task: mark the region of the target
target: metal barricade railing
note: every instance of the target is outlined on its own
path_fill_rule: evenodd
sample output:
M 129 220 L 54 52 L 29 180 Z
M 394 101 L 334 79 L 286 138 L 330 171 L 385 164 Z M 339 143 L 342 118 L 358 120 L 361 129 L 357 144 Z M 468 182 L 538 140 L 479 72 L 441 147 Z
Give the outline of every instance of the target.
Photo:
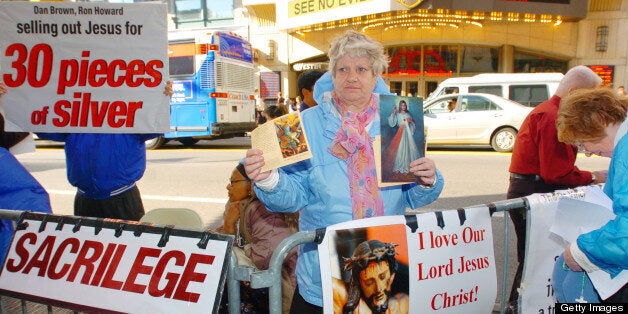
M 320 242 L 324 234 L 324 230 L 317 231 L 297 232 L 283 240 L 272 255 L 268 270 L 254 270 L 248 266 L 239 266 L 237 263 L 237 258 L 234 253 L 231 260 L 230 278 L 228 281 L 229 305 L 239 304 L 240 300 L 239 281 L 249 281 L 252 289 L 269 287 L 269 313 L 274 314 L 282 313 L 282 298 L 281 271 L 284 259 L 291 250 L 299 245 L 312 242 Z M 517 199 L 504 200 L 482 205 L 471 206 L 466 208 L 481 206 L 485 206 L 489 208 L 491 215 L 496 212 L 505 212 L 504 219 L 504 239 L 508 239 L 509 220 L 507 214 L 511 210 L 523 210 L 528 208 L 528 204 L 525 198 L 515 198 Z M 508 285 L 507 279 L 508 251 L 508 241 L 504 241 L 504 258 L 502 278 L 502 291 L 500 299 L 500 313 L 503 313 L 506 301 L 506 288 Z M 240 313 L 239 307 L 230 306 L 229 313 L 234 314 Z
M 232 250 L 227 279 L 227 287 L 229 307 L 229 314 L 235 314 L 240 313 L 240 281 L 249 281 L 252 289 L 269 288 L 269 313 L 277 314 L 282 312 L 282 294 L 281 275 L 284 259 L 292 249 L 302 244 L 321 241 L 324 234 L 324 229 L 314 231 L 298 232 L 284 239 L 273 253 L 268 270 L 258 270 L 252 267 L 238 264 L 238 258 Z M 500 300 L 500 313 L 503 313 L 506 302 L 506 292 L 508 285 L 508 255 L 509 222 L 508 211 L 513 210 L 526 210 L 530 208 L 526 198 L 516 198 L 479 205 L 466 207 L 467 208 L 482 206 L 488 207 L 492 216 L 496 212 L 504 212 L 504 257 L 502 277 L 502 290 Z M 4 210 L 0 209 L 0 218 L 18 220 L 20 216 L 20 211 Z M 408 214 L 414 214 L 423 212 L 412 211 Z M 2 305 L 0 299 L 0 311 Z

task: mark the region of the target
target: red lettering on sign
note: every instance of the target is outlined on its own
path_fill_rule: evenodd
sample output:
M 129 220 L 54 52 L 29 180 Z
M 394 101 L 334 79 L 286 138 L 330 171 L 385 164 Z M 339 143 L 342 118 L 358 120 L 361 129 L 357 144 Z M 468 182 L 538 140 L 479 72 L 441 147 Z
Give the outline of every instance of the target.
M 15 265 L 16 260 L 12 258 L 7 259 L 6 267 L 7 271 L 12 272 L 18 272 L 25 266 L 28 261 L 29 257 L 29 251 L 24 247 L 28 240 L 28 244 L 32 244 L 36 243 L 37 239 L 37 235 L 34 233 L 26 233 L 15 241 L 15 251 L 20 259 Z
M 64 94 L 67 87 L 81 86 L 100 87 L 106 85 L 113 87 L 118 87 L 125 83 L 130 87 L 140 87 L 138 86 L 155 87 L 160 85 L 163 79 L 162 75 L 159 69 L 163 69 L 164 65 L 161 60 L 151 60 L 147 62 L 143 60 L 132 60 L 128 62 L 120 59 L 115 59 L 108 63 L 103 59 L 89 60 L 90 51 L 83 51 L 81 55 L 81 60 L 72 59 L 62 60 L 59 62 L 60 68 L 57 87 L 57 94 Z
M 164 276 L 164 272 L 168 263 L 174 258 L 174 264 L 178 266 L 184 266 L 186 258 L 184 253 L 180 251 L 171 251 L 165 253 L 163 257 L 159 260 L 149 284 L 149 293 L 151 296 L 158 297 L 164 296 L 167 298 L 172 298 L 173 293 L 181 274 L 169 272 Z M 161 290 L 159 288 L 162 277 L 166 281 L 166 285 Z
M 147 286 L 134 283 L 136 279 L 139 274 L 151 275 L 153 267 L 144 265 L 144 261 L 146 257 L 152 257 L 156 258 L 160 256 L 161 251 L 160 249 L 148 248 L 141 248 L 131 268 L 131 271 L 128 276 L 123 287 L 123 290 L 138 293 L 143 293 Z
M 39 268 L 38 276 L 42 277 L 45 275 L 47 267 L 52 251 L 56 237 L 47 237 L 31 259 L 25 268 L 24 267 L 23 273 L 29 273 L 34 268 Z
M 131 101 L 128 104 L 121 100 L 109 101 L 92 101 L 91 97 L 91 93 L 74 93 L 75 101 L 61 100 L 57 101 L 54 106 L 54 113 L 58 116 L 52 119 L 53 125 L 57 127 L 64 127 L 68 126 L 77 127 L 87 127 L 90 119 L 93 127 L 102 127 L 105 121 L 109 127 L 115 128 L 126 127 L 133 127 L 136 111 L 142 108 L 143 101 L 135 102 Z
M 63 280 L 88 285 L 143 294 L 147 292 L 154 297 L 160 297 L 190 302 L 198 302 L 202 293 L 187 290 L 192 282 L 202 283 L 207 280 L 207 270 L 198 271 L 198 265 L 212 265 L 216 256 L 193 253 L 189 255 L 179 250 L 166 250 L 154 248 L 140 247 L 129 270 L 119 270 L 120 261 L 127 260 L 134 256 L 125 256 L 127 245 L 74 238 L 66 238 L 55 248 L 56 236 L 49 235 L 44 238 L 38 238 L 37 233 L 24 233 L 15 240 L 15 244 L 7 259 L 6 271 L 29 274 L 38 268 L 36 275 L 54 280 Z M 122 281 L 114 278 L 126 278 Z
M 213 256 L 196 254 L 192 254 L 184 271 L 181 279 L 177 288 L 174 298 L 180 300 L 192 300 L 192 302 L 197 302 L 200 295 L 196 293 L 191 293 L 186 291 L 189 283 L 192 282 L 202 282 L 206 279 L 206 274 L 194 272 L 195 268 L 197 264 L 207 264 L 211 265 L 216 257 Z
M 109 265 L 109 263 L 117 246 L 112 243 L 108 244 L 103 256 L 93 277 L 92 277 L 90 285 L 94 286 L 98 286 L 104 276 L 106 270 Z
M 122 281 L 116 280 L 115 281 L 114 276 L 118 268 L 119 264 L 122 259 L 127 246 L 119 244 L 117 247 L 115 254 L 105 274 L 105 276 L 102 282 L 101 287 L 113 289 L 118 290 L 122 287 L 123 283 Z
M 70 269 L 71 265 L 67 263 L 63 265 L 59 271 L 57 271 L 57 265 L 61 258 L 64 254 L 67 247 L 70 247 L 69 253 L 77 253 L 80 246 L 80 241 L 75 238 L 68 238 L 63 241 L 59 246 L 54 254 L 52 259 L 48 268 L 48 276 L 50 279 L 57 280 L 63 278 L 67 274 Z
M 94 272 L 95 267 L 94 263 L 98 261 L 103 252 L 104 247 L 102 243 L 94 241 L 86 240 L 78 253 L 78 255 L 71 270 L 67 280 L 73 283 L 80 269 L 84 268 L 83 276 L 80 281 L 83 284 L 89 284 L 89 280 L 92 276 Z

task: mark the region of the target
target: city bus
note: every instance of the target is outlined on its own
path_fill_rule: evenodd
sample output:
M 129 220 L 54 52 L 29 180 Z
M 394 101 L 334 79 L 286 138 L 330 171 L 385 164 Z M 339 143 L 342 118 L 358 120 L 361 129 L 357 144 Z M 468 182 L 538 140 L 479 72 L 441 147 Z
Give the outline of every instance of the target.
M 147 149 L 157 149 L 169 140 L 176 140 L 187 146 L 192 146 L 201 139 L 210 139 L 225 138 L 243 135 L 256 127 L 255 118 L 255 72 L 252 46 L 247 40 L 235 33 L 226 31 L 178 32 L 169 32 L 169 71 L 174 93 L 170 102 L 170 131 L 146 143 Z

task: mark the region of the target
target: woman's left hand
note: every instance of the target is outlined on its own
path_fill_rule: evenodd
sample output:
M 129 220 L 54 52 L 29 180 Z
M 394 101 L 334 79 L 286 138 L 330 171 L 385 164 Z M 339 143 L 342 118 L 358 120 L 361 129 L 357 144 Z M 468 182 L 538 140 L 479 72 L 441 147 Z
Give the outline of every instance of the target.
M 165 86 L 163 94 L 171 98 L 173 94 L 173 88 L 172 81 L 170 80 L 168 80 L 165 85 Z
M 436 167 L 434 161 L 426 157 L 422 157 L 411 162 L 410 165 L 410 172 L 414 174 L 415 176 L 419 177 L 421 184 L 427 186 L 431 186 L 435 184 L 436 180 Z

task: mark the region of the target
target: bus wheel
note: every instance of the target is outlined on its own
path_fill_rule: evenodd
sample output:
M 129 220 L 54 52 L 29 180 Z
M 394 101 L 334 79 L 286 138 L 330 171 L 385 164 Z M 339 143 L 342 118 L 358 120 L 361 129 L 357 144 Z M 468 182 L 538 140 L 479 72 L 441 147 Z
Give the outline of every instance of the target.
M 496 131 L 491 140 L 491 145 L 494 150 L 498 152 L 508 152 L 512 151 L 517 134 L 517 131 L 512 128 L 505 127 L 497 131 Z
M 165 142 L 165 140 L 163 136 L 158 136 L 158 137 L 145 141 L 145 143 L 146 149 L 151 150 L 157 149 L 161 147 Z
M 183 138 L 179 139 L 179 142 L 183 144 L 183 145 L 187 147 L 191 147 L 195 145 L 195 144 L 200 141 L 198 139 L 190 138 Z

